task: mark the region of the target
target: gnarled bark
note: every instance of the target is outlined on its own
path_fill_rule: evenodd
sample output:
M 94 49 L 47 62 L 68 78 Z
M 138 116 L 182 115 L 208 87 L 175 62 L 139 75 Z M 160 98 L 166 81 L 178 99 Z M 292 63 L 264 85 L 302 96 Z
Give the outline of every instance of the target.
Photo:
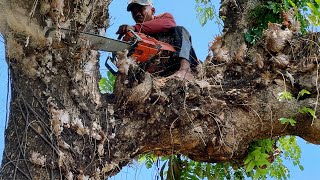
M 115 95 L 107 97 L 99 93 L 98 82 L 100 77 L 98 63 L 98 53 L 90 49 L 87 40 L 76 37 L 72 39 L 64 38 L 57 30 L 57 38 L 51 39 L 45 38 L 44 31 L 48 24 L 97 33 L 108 25 L 106 8 L 110 1 L 89 1 L 82 5 L 79 1 L 40 1 L 35 4 L 31 1 L 0 1 L 3 5 L 1 11 L 7 16 L 1 16 L 1 31 L 6 38 L 7 58 L 11 70 L 12 89 L 11 108 L 8 128 L 6 132 L 6 144 L 2 167 L 2 178 L 7 179 L 43 179 L 74 178 L 83 179 L 87 177 L 98 179 L 114 174 L 138 155 L 150 151 L 160 155 L 175 153 L 183 154 L 195 160 L 208 162 L 237 161 L 244 158 L 248 147 L 251 142 L 260 138 L 276 137 L 282 135 L 297 135 L 312 143 L 319 143 L 319 119 L 298 113 L 298 109 L 305 106 L 317 109 L 318 97 L 318 82 L 319 34 L 312 34 L 304 38 L 294 34 L 289 30 L 283 30 L 273 23 L 264 34 L 263 40 L 257 46 L 249 47 L 244 43 L 244 30 L 247 25 L 245 13 L 254 1 L 243 1 L 243 7 L 233 3 L 237 1 L 222 1 L 222 11 L 234 13 L 227 14 L 225 33 L 222 37 L 217 38 L 212 47 L 215 56 L 198 67 L 197 80 L 193 82 L 187 82 L 179 79 L 155 77 L 132 66 L 117 77 Z M 289 91 L 296 95 L 303 88 L 313 93 L 307 99 L 279 101 L 278 94 L 284 91 Z M 282 117 L 294 117 L 297 122 L 296 126 L 283 125 L 277 120 Z M 122 55 L 122 60 L 131 61 Z M 24 2 L 29 6 L 21 6 Z

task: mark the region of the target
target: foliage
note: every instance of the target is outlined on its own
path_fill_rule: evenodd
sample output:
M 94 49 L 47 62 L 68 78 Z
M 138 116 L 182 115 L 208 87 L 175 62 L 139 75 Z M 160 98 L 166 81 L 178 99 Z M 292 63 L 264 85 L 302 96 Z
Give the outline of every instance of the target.
M 311 93 L 307 90 L 303 89 L 298 93 L 297 100 L 301 97 L 302 97 L 306 95 L 310 95 Z
M 245 39 L 248 43 L 253 45 L 257 43 L 262 36 L 262 32 L 267 28 L 269 22 L 274 23 L 280 23 L 284 20 L 280 13 L 290 10 L 288 9 L 294 9 L 296 13 L 295 17 L 299 22 L 301 27 L 301 31 L 304 35 L 306 33 L 310 23 L 316 26 L 320 26 L 320 0 L 283 0 L 279 1 L 269 1 L 265 4 L 261 4 L 257 6 L 250 12 L 248 17 L 251 21 L 251 25 L 245 34 Z M 211 0 L 196 0 L 196 6 L 197 16 L 199 20 L 201 25 L 204 26 L 209 20 L 213 20 L 218 15 L 214 10 L 214 6 L 212 5 Z M 217 20 L 216 23 L 221 24 L 221 22 L 218 17 Z M 219 18 L 223 19 L 226 17 L 221 17 Z
M 306 114 L 310 116 L 315 119 L 316 118 L 317 118 L 315 114 L 315 109 L 311 109 L 313 108 L 303 106 L 297 111 L 302 114 Z M 290 100 L 294 99 L 293 95 L 289 92 L 285 90 L 285 91 L 279 93 L 278 95 L 279 101 L 286 100 Z M 295 126 L 296 121 L 291 117 L 289 118 L 285 118 L 281 117 L 283 118 L 279 118 L 279 121 L 283 124 L 290 124 L 291 126 Z M 300 100 L 298 99 L 306 95 L 310 95 L 311 94 L 308 90 L 302 89 L 298 94 L 296 100 Z
M 107 73 L 107 77 L 105 78 L 101 78 L 99 82 L 99 88 L 101 93 L 112 93 L 113 91 L 115 81 L 116 77 L 117 76 L 114 76 L 109 70 Z
M 292 94 L 289 92 L 285 90 L 285 91 L 279 93 L 278 95 L 279 101 L 286 100 L 292 100 L 293 98 Z
M 205 179 L 211 180 L 218 179 L 244 179 L 243 173 L 241 169 L 235 170 L 232 167 L 230 163 L 211 163 L 197 162 L 190 159 L 181 155 L 171 155 L 173 156 L 168 156 L 161 158 L 162 166 L 159 174 L 162 179 L 170 180 L 177 179 L 192 180 Z
M 258 41 L 262 36 L 262 32 L 263 28 L 259 27 L 253 27 L 249 29 L 245 34 L 245 38 L 246 42 L 250 43 L 251 44 L 256 44 Z
M 183 162 L 184 162 L 184 168 L 182 168 L 181 173 L 181 179 L 191 179 L 189 180 L 198 179 L 206 179 L 210 180 L 215 179 L 225 179 L 223 178 L 230 179 L 234 176 L 231 167 L 229 163 L 206 163 L 193 161 L 189 159 L 185 158 Z
M 274 23 L 280 23 L 283 21 L 283 17 L 281 15 L 282 12 L 286 12 L 290 9 L 294 9 L 296 13 L 295 17 L 300 23 L 302 33 L 305 34 L 310 24 L 310 22 L 315 25 L 320 25 L 320 0 L 283 0 L 279 1 L 269 1 L 265 4 L 261 4 L 257 6 L 250 12 L 248 17 L 251 21 L 251 25 L 248 30 L 245 34 L 245 40 L 250 44 L 256 44 L 258 40 L 262 37 L 263 30 L 267 28 L 269 22 Z
M 290 177 L 289 170 L 283 163 L 283 159 L 291 160 L 292 161 L 294 166 L 299 166 L 300 170 L 304 170 L 303 166 L 300 163 L 301 154 L 301 150 L 297 143 L 297 140 L 295 136 L 287 136 L 285 137 L 280 137 L 277 142 L 277 145 L 278 149 L 276 153 L 278 153 L 282 152 L 281 157 L 280 155 L 275 157 L 274 161 L 269 169 L 269 176 L 274 178 L 277 179 L 284 179 L 284 180 Z
M 316 118 L 317 118 L 315 114 L 315 109 L 314 109 L 307 107 L 303 106 L 303 107 L 299 109 L 299 113 L 311 115 L 310 116 L 315 119 Z M 308 95 L 312 94 L 308 91 L 304 89 L 300 91 L 297 97 L 297 101 L 300 97 L 303 97 L 304 95 Z
M 306 3 L 309 8 L 311 12 L 312 13 L 308 15 L 308 17 L 311 23 L 315 25 L 316 26 L 320 26 L 320 0 L 314 0 L 314 3 L 308 2 Z
M 252 10 L 249 16 L 253 23 L 245 35 L 246 41 L 251 44 L 255 44 L 262 35 L 263 30 L 267 28 L 267 24 L 270 22 L 275 23 L 281 23 L 283 20 L 281 16 L 281 11 L 287 11 L 290 9 L 294 9 L 297 13 L 295 18 L 300 22 L 301 26 L 301 32 L 305 34 L 310 23 L 316 26 L 320 26 L 320 0 L 283 0 L 279 1 L 269 1 L 265 4 L 261 4 Z M 210 0 L 196 0 L 196 6 L 197 16 L 199 20 L 201 25 L 203 26 L 209 21 L 207 20 L 212 20 L 216 17 L 218 17 Z M 222 22 L 218 19 L 216 22 L 219 24 Z M 223 19 L 226 17 L 221 17 L 219 18 Z
M 156 162 L 161 161 L 161 167 L 162 168 L 158 167 L 159 171 L 159 176 L 163 179 L 171 180 L 176 179 L 192 180 L 205 179 L 211 180 L 216 179 L 244 179 L 243 173 L 241 169 L 233 170 L 230 163 L 206 163 L 193 161 L 188 158 L 181 155 L 176 155 L 166 156 L 161 158 L 157 158 L 156 156 L 151 153 L 146 153 L 148 154 L 138 156 L 138 162 L 144 163 L 148 169 L 152 167 Z
M 265 178 L 268 173 L 268 169 L 271 165 L 269 161 L 270 154 L 273 152 L 273 147 L 275 143 L 275 140 L 270 139 L 267 139 L 263 140 L 259 140 L 253 143 L 250 148 L 248 156 L 245 158 L 244 163 L 244 167 L 249 176 L 255 179 L 261 178 Z
M 155 162 L 156 162 L 158 158 L 153 154 L 152 153 L 149 153 L 141 155 L 138 157 L 138 162 L 140 163 L 144 163 L 145 165 L 148 169 L 152 167 Z
M 211 163 L 197 162 L 181 155 L 174 155 L 158 158 L 151 153 L 139 156 L 138 161 L 145 164 L 147 168 L 151 168 L 157 161 L 160 179 L 172 180 L 177 179 L 191 180 L 206 179 L 210 180 L 219 179 L 238 179 L 238 180 L 247 178 L 258 179 L 266 179 L 268 176 L 276 179 L 286 179 L 290 177 L 289 170 L 283 163 L 283 159 L 291 160 L 295 166 L 299 166 L 302 171 L 304 167 L 300 164 L 301 150 L 297 143 L 296 136 L 287 136 L 285 137 L 280 137 L 276 139 L 266 139 L 258 140 L 252 143 L 249 148 L 248 154 L 243 162 L 237 162 Z
M 221 25 L 221 18 L 220 20 L 215 10 L 213 4 L 212 5 L 211 0 L 196 0 L 196 7 L 197 17 L 199 20 L 201 25 L 204 26 L 210 19 L 210 21 L 216 18 L 216 20 L 215 22 L 219 25 Z
M 299 112 L 303 114 L 307 114 L 314 118 L 317 118 L 315 114 L 315 110 L 311 108 L 307 107 L 303 106 L 305 107 L 300 108 L 299 111 Z
M 302 114 L 307 114 L 314 118 L 316 118 L 315 111 L 316 110 L 308 107 L 303 106 L 297 111 Z M 290 100 L 294 99 L 293 95 L 289 92 L 285 90 L 285 91 L 279 93 L 278 96 L 280 97 L 278 97 L 280 101 L 283 100 Z M 282 124 L 290 124 L 291 126 L 295 126 L 296 122 L 293 118 L 294 117 L 287 118 L 281 117 L 283 118 L 279 118 L 279 120 L 281 123 Z M 302 89 L 298 94 L 296 99 L 297 101 L 302 97 L 306 95 L 310 95 L 311 94 L 308 90 Z
M 285 137 L 281 137 L 277 140 L 269 139 L 259 140 L 255 142 L 251 145 L 249 153 L 247 157 L 244 162 L 246 171 L 249 177 L 251 177 L 254 179 L 265 179 L 269 176 L 278 179 L 286 179 L 290 177 L 289 171 L 287 167 L 283 163 L 282 157 L 283 158 L 293 161 L 294 166 L 298 165 L 301 170 L 303 170 L 303 166 L 300 164 L 301 150 L 297 143 L 296 136 L 287 136 Z
M 304 170 L 303 166 L 300 163 L 301 154 L 301 150 L 298 144 L 297 143 L 297 138 L 294 136 L 285 136 L 287 137 L 283 137 L 279 138 L 278 142 L 278 146 L 281 151 L 282 153 L 283 151 L 283 156 L 285 159 L 292 160 L 294 166 L 299 166 L 300 170 Z
M 261 4 L 257 6 L 249 13 L 249 17 L 247 17 L 251 20 L 252 24 L 251 26 L 245 34 L 245 39 L 248 43 L 252 44 L 256 44 L 258 40 L 262 37 L 262 33 L 264 29 L 267 29 L 267 25 L 269 22 L 276 23 L 280 23 L 281 21 L 281 17 L 280 12 L 281 8 L 281 4 L 276 2 L 268 1 L 267 4 Z
M 291 126 L 295 126 L 296 122 L 292 117 L 290 118 L 279 118 L 279 120 L 281 123 L 282 124 L 290 124 Z

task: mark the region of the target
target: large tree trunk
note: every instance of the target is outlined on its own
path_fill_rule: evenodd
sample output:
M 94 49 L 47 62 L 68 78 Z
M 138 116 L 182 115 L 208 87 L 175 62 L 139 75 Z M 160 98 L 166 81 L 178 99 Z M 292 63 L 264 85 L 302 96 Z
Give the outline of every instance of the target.
M 245 13 L 250 9 L 237 6 L 252 7 L 256 1 L 226 1 L 222 2 L 221 12 L 234 12 L 226 15 L 224 35 L 216 40 L 212 47 L 215 57 L 208 60 L 198 68 L 197 81 L 188 82 L 173 78 L 155 78 L 141 71 L 134 64 L 117 78 L 115 96 L 106 97 L 100 94 L 98 86 L 99 77 L 98 53 L 90 49 L 86 40 L 75 37 L 71 39 L 65 38 L 57 32 L 57 38 L 46 39 L 44 35 L 45 28 L 51 23 L 57 26 L 98 33 L 108 25 L 108 13 L 106 8 L 110 1 L 70 1 L 56 0 L 49 3 L 45 0 L 39 1 L 2 1 L 0 11 L 1 29 L 6 41 L 7 59 L 10 67 L 12 92 L 10 118 L 5 141 L 6 145 L 2 165 L 2 179 L 9 179 L 83 179 L 87 177 L 99 179 L 115 174 L 137 155 L 151 151 L 161 155 L 180 153 L 198 161 L 215 162 L 240 160 L 244 158 L 249 144 L 254 140 L 282 135 L 297 135 L 312 143 L 319 143 L 320 135 L 319 119 L 298 113 L 298 109 L 305 106 L 317 109 L 318 97 L 318 82 L 319 34 L 311 34 L 309 39 L 285 34 L 282 44 L 275 44 L 270 34 L 288 33 L 274 25 L 266 32 L 262 43 L 248 49 L 244 44 L 243 34 L 246 26 Z M 278 93 L 289 90 L 295 95 L 302 89 L 308 89 L 313 94 L 302 100 L 294 100 L 278 101 Z M 294 117 L 297 122 L 296 126 L 283 125 L 277 120 L 282 117 Z M 123 55 L 118 58 L 125 63 L 132 61 Z

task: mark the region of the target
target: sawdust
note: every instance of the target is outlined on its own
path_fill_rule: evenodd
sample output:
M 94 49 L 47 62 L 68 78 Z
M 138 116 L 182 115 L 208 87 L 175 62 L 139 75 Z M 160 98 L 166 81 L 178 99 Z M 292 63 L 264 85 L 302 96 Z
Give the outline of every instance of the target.
M 0 29 L 1 33 L 6 34 L 10 32 L 14 32 L 22 35 L 26 37 L 30 37 L 30 46 L 35 47 L 39 47 L 39 46 L 43 47 L 46 43 L 46 39 L 44 35 L 44 31 L 43 30 L 34 19 L 29 16 L 25 9 L 22 8 L 17 6 L 11 5 L 9 9 L 9 6 L 8 8 L 5 2 L 0 1 Z M 27 40 L 26 38 L 25 41 Z

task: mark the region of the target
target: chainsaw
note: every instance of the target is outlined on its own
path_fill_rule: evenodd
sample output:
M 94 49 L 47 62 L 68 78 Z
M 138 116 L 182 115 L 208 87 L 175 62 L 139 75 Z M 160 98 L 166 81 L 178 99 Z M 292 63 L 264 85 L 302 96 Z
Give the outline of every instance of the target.
M 154 38 L 144 34 L 135 32 L 133 30 L 129 30 L 123 37 L 119 36 L 118 39 L 114 39 L 94 34 L 86 32 L 80 32 L 63 28 L 55 29 L 57 28 L 51 28 L 46 31 L 45 37 L 54 37 L 56 30 L 60 31 L 66 35 L 76 34 L 89 40 L 92 49 L 97 50 L 104 51 L 112 53 L 112 57 L 108 57 L 105 63 L 105 65 L 110 72 L 115 75 L 118 73 L 118 69 L 114 63 L 117 61 L 115 56 L 116 52 L 125 50 L 126 48 L 128 51 L 128 56 L 135 58 L 137 63 L 144 63 L 150 60 L 159 55 L 164 51 L 169 52 L 176 52 L 173 46 L 165 42 L 159 41 Z

